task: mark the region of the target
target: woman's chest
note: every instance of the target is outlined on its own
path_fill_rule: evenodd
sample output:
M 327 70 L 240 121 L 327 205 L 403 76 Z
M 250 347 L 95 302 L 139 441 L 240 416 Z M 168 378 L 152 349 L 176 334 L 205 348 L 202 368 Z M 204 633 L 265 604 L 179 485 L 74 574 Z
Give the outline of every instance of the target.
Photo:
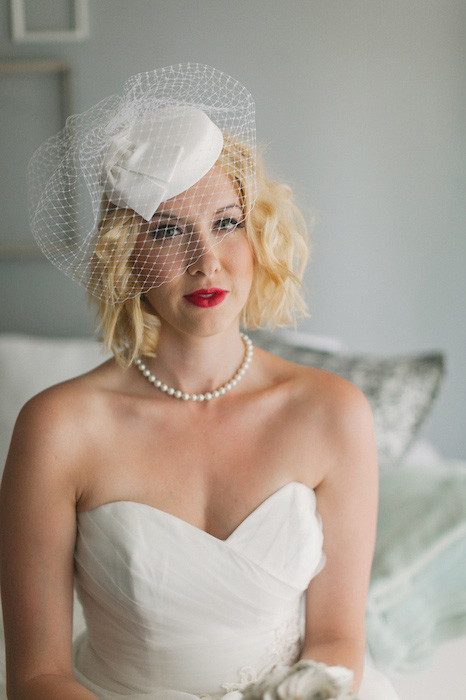
M 290 421 L 286 411 L 277 412 L 268 407 L 264 410 L 227 413 L 222 411 L 206 415 L 204 421 L 168 410 L 164 416 L 141 417 L 137 420 L 122 421 L 117 428 L 104 433 L 87 468 L 86 488 L 78 505 L 78 510 L 87 510 L 108 502 L 129 500 L 149 505 L 172 514 L 224 540 L 252 510 L 272 493 L 290 481 L 298 479 L 313 489 L 319 480 L 318 469 L 314 469 L 311 445 L 306 440 L 304 427 Z

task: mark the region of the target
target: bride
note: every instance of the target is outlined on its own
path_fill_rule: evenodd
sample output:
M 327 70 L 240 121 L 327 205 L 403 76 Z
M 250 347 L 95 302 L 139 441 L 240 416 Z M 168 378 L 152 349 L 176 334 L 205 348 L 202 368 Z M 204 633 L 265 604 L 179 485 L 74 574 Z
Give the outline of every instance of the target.
M 356 387 L 333 374 L 296 365 L 255 348 L 240 328 L 289 322 L 304 308 L 299 280 L 306 254 L 302 220 L 291 200 L 288 187 L 268 181 L 255 154 L 252 101 L 245 89 L 230 78 L 206 66 L 183 64 L 134 77 L 121 98 L 110 98 L 68 123 L 64 132 L 38 150 L 31 165 L 33 231 L 49 259 L 86 286 L 97 304 L 103 338 L 114 357 L 88 373 L 44 391 L 26 404 L 17 421 L 0 492 L 2 593 L 6 633 L 8 697 L 12 700 L 103 700 L 126 697 L 132 700 L 192 700 L 197 697 L 239 696 L 249 683 L 272 678 L 274 665 L 294 667 L 298 659 L 322 662 L 339 682 L 350 668 L 353 690 L 364 700 L 396 698 L 386 679 L 365 663 L 365 605 L 375 536 L 377 501 L 377 467 L 371 413 L 366 399 Z M 72 644 L 73 582 L 83 605 L 88 630 Z M 95 215 L 85 234 L 85 207 Z M 82 177 L 90 197 L 83 202 Z

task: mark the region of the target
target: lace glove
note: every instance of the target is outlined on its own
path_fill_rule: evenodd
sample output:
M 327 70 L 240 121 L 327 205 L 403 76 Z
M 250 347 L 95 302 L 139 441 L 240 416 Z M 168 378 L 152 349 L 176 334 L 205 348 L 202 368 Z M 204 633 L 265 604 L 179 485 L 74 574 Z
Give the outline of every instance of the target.
M 351 688 L 353 677 L 353 672 L 342 666 L 330 666 L 310 660 L 301 660 L 290 667 L 277 666 L 259 680 L 248 685 L 242 690 L 242 700 L 358 700 Z

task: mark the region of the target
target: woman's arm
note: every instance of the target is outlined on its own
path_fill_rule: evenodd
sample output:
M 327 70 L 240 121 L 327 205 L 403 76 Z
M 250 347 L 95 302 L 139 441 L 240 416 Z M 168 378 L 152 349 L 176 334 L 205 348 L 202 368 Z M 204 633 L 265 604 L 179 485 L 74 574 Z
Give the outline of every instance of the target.
M 365 649 L 365 607 L 375 540 L 378 496 L 378 471 L 371 410 L 365 396 L 350 383 L 336 378 L 331 384 L 329 394 L 330 402 L 326 412 L 325 451 L 330 457 L 324 477 L 316 490 L 317 509 L 323 519 L 324 549 L 327 559 L 324 569 L 310 584 L 306 600 L 306 632 L 302 658 L 313 659 L 331 665 L 344 665 L 355 672 L 354 689 L 359 689 L 363 670 Z
M 73 676 L 63 676 L 56 674 L 45 675 L 32 678 L 23 685 L 8 690 L 8 700 L 97 700 L 95 695 L 90 692 L 77 682 Z
M 65 387 L 58 387 L 47 391 L 31 400 L 23 409 L 16 424 L 0 491 L 0 571 L 5 630 L 8 699 L 13 700 L 95 700 L 95 696 L 77 682 L 73 677 L 71 656 L 73 596 L 73 558 L 76 535 L 76 507 L 80 452 L 78 432 L 69 407 L 70 393 Z

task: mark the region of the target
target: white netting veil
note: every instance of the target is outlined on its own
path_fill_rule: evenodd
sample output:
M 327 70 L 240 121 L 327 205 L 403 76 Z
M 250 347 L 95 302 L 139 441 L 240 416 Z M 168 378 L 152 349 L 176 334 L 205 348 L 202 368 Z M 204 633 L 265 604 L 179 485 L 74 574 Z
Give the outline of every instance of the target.
M 209 66 L 191 63 L 183 63 L 136 75 L 125 83 L 123 93 L 106 98 L 82 114 L 69 117 L 63 130 L 43 144 L 32 157 L 28 169 L 30 223 L 33 235 L 45 255 L 61 270 L 88 288 L 90 293 L 110 303 L 119 303 L 173 279 L 184 272 L 210 248 L 244 225 L 256 198 L 254 102 L 249 92 L 235 79 Z

